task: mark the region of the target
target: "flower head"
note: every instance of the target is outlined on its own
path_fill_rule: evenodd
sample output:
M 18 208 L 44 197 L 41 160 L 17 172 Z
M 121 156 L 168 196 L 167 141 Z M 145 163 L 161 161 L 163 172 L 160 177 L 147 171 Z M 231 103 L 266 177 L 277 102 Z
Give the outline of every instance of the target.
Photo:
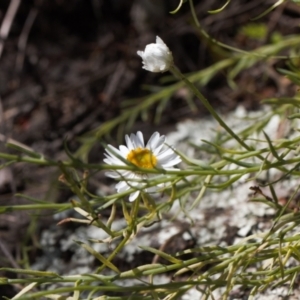
M 166 138 L 157 132 L 153 133 L 145 147 L 143 135 L 139 130 L 135 136 L 135 134 L 127 135 L 125 136 L 126 146 L 122 145 L 118 149 L 110 145 L 106 149 L 104 162 L 110 165 L 122 166 L 127 165 L 126 162 L 133 164 L 140 168 L 150 169 L 159 168 L 167 170 L 174 170 L 173 166 L 181 162 L 180 157 L 174 152 L 172 148 L 166 146 L 165 143 Z M 116 186 L 117 192 L 123 192 L 128 190 L 131 188 L 137 188 L 129 197 L 129 201 L 134 201 L 139 195 L 142 190 L 147 192 L 151 190 L 145 187 L 147 185 L 145 181 L 148 177 L 147 173 L 135 172 L 128 170 L 121 170 L 117 171 L 113 171 L 105 173 L 109 177 L 114 178 L 121 181 Z M 153 187 L 151 191 L 155 191 L 157 188 Z
M 143 63 L 143 68 L 151 72 L 163 72 L 168 71 L 170 67 L 173 63 L 173 59 L 172 54 L 171 52 L 167 46 L 160 37 L 156 36 L 156 44 L 152 43 L 147 45 L 145 49 L 145 51 L 137 51 L 137 54 L 142 57 Z

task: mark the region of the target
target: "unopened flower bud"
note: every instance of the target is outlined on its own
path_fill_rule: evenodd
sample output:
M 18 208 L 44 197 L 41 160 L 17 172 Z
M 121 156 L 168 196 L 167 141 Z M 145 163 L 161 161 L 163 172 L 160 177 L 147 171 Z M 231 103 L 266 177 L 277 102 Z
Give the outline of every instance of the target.
M 137 54 L 142 57 L 143 63 L 143 68 L 151 72 L 167 72 L 173 63 L 173 59 L 172 54 L 168 47 L 167 46 L 160 37 L 156 36 L 156 44 L 152 43 L 147 45 L 145 49 L 145 51 L 137 51 Z

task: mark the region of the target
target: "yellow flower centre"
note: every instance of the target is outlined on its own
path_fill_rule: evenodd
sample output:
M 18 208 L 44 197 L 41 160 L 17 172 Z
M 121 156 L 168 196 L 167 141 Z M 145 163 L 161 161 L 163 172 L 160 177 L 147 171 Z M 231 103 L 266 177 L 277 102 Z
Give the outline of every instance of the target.
M 151 150 L 142 148 L 138 148 L 130 151 L 127 156 L 127 160 L 133 164 L 141 168 L 153 169 L 156 165 L 157 164 L 157 160 L 155 156 L 153 154 Z

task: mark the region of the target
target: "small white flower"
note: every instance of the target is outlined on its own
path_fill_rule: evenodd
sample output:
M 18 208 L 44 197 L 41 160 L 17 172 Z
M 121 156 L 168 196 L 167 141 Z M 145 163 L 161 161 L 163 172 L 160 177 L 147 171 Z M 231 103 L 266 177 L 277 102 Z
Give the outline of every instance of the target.
M 165 143 L 166 138 L 157 132 L 153 133 L 145 147 L 143 135 L 139 130 L 135 136 L 135 134 L 127 135 L 125 136 L 126 146 L 122 145 L 118 149 L 110 145 L 104 150 L 106 150 L 104 162 L 110 165 L 122 166 L 127 165 L 126 161 L 142 168 L 150 169 L 159 168 L 167 170 L 174 170 L 173 166 L 181 162 L 180 157 L 174 152 L 172 148 L 166 146 Z M 135 172 L 128 170 L 120 170 L 118 171 L 113 171 L 105 173 L 107 176 L 121 181 L 116 186 L 117 192 L 124 192 L 134 187 L 138 190 L 130 194 L 129 201 L 134 201 L 139 195 L 142 189 L 145 192 L 155 192 L 159 187 L 149 188 L 145 188 L 146 184 L 145 179 L 148 179 L 148 174 L 144 174 L 139 172 Z
M 173 59 L 172 54 L 168 47 L 167 46 L 160 37 L 156 36 L 156 44 L 152 43 L 147 45 L 145 49 L 145 51 L 137 51 L 137 53 L 142 59 L 144 64 L 143 68 L 151 72 L 163 72 L 168 71 L 171 66 L 173 63 Z

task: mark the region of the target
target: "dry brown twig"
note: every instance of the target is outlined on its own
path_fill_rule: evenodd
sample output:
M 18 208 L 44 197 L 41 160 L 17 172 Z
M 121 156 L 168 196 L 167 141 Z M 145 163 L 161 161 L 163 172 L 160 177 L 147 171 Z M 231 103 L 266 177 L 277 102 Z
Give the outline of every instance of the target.
M 25 56 L 25 52 L 28 38 L 30 31 L 38 13 L 38 11 L 36 8 L 32 8 L 29 13 L 26 20 L 18 41 L 18 52 L 16 60 L 16 69 L 18 73 L 22 70 Z
M 21 0 L 11 0 L 10 4 L 1 25 L 0 32 L 0 59 L 4 48 L 4 44 L 6 39 L 7 38 L 9 33 L 14 19 L 18 10 Z

